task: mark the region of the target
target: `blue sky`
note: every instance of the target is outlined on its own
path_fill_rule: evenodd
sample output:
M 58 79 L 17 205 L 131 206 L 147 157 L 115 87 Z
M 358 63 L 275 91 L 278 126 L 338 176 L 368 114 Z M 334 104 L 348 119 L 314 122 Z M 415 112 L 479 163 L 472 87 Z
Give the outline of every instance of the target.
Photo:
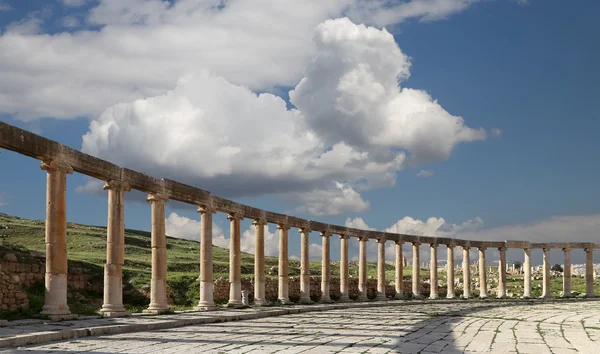
M 597 160 L 600 125 L 597 110 L 600 52 L 598 41 L 599 29 L 595 16 L 600 10 L 600 3 L 593 1 L 566 2 L 558 0 L 532 0 L 527 3 L 497 0 L 478 2 L 429 22 L 422 16 L 406 17 L 385 25 L 404 54 L 411 58 L 410 77 L 401 82 L 401 86 L 425 91 L 451 115 L 463 117 L 465 126 L 486 129 L 486 139 L 456 143 L 448 157 L 406 166 L 396 172 L 396 184 L 361 190 L 352 182 L 347 182 L 370 207 L 341 208 L 337 215 L 314 215 L 302 208 L 302 200 L 312 187 L 301 190 L 302 195 L 282 196 L 280 192 L 235 196 L 235 200 L 258 207 L 342 225 L 358 218 L 370 227 L 382 230 L 398 223 L 398 231 L 426 232 L 432 229 L 425 226 L 429 217 L 441 218 L 455 229 L 454 237 L 481 235 L 485 239 L 528 239 L 535 242 L 558 239 L 598 241 L 600 218 L 600 191 L 597 187 L 597 177 L 600 171 Z M 91 1 L 80 7 L 68 7 L 60 1 L 1 1 L 7 11 L 0 11 L 1 41 L 8 41 L 8 36 L 34 36 L 43 41 L 45 32 L 58 37 L 64 32 L 79 33 L 85 29 L 106 30 L 117 22 L 94 20 L 88 11 L 101 4 Z M 99 114 L 79 115 L 87 109 L 76 109 L 55 120 L 58 105 L 47 110 L 34 99 L 15 106 L 7 101 L 16 90 L 9 84 L 0 86 L 0 119 L 75 148 L 82 148 L 82 136 L 88 132 L 90 121 L 98 119 Z M 0 212 L 36 219 L 44 217 L 45 176 L 37 161 L 2 150 L 0 160 L 4 167 L 0 179 Z M 68 221 L 106 225 L 106 198 L 91 192 L 76 192 L 76 188 L 87 184 L 88 178 L 73 174 L 68 181 Z M 260 76 L 246 80 L 207 64 L 211 71 L 256 92 L 273 92 L 282 96 L 292 108 L 287 92 L 296 86 L 299 76 L 286 73 L 264 85 Z M 150 230 L 150 210 L 148 204 L 132 201 L 126 207 L 126 225 L 130 228 Z M 163 89 L 131 79 L 141 94 L 128 94 L 112 103 L 129 102 L 133 99 L 156 96 L 175 86 L 175 79 Z M 0 71 L 16 73 L 52 72 L 54 66 L 15 66 L 8 58 L 12 53 L 0 55 Z M 10 34 L 9 26 L 27 17 L 40 19 L 39 26 L 31 33 Z M 171 202 L 167 211 L 192 220 L 200 219 L 193 209 Z M 228 226 L 222 214 L 215 219 L 227 238 Z M 75 27 L 64 27 L 65 16 L 76 18 Z M 422 224 L 409 226 L 405 217 L 421 220 Z M 474 226 L 460 228 L 466 221 L 481 218 Z M 366 18 L 366 23 L 380 29 L 380 21 Z M 339 254 L 337 239 L 332 246 L 333 259 Z M 293 238 L 290 244 L 292 254 L 300 254 Z M 417 176 L 420 170 L 430 171 L 430 177 Z M 319 243 L 318 234 L 312 233 L 310 242 Z M 204 185 L 200 178 L 191 180 L 202 189 Z M 162 25 L 146 21 L 141 27 Z M 361 16 L 350 17 L 354 23 L 360 23 Z M 245 231 L 251 223 L 247 219 L 241 227 Z M 31 113 L 33 105 L 40 105 L 39 112 Z M 299 63 L 299 72 L 311 59 Z M 245 180 L 237 175 L 227 182 Z M 124 24 L 126 30 L 133 30 L 134 24 Z M 205 67 L 200 63 L 192 70 L 199 71 Z M 564 234 L 564 225 L 569 225 L 570 234 Z M 91 112 L 103 112 L 101 105 Z M 161 74 L 150 70 L 148 76 Z M 70 55 L 68 50 L 56 56 Z M 73 105 L 65 103 L 65 112 Z M 0 48 L 10 48 L 5 42 Z M 217 187 L 227 191 L 227 185 Z

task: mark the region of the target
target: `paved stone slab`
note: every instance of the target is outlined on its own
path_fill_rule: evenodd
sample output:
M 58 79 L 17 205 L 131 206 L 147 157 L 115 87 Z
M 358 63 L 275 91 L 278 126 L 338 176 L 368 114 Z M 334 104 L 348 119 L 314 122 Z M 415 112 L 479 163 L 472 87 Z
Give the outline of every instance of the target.
M 358 307 L 299 313 L 267 318 L 263 317 L 241 321 L 191 324 L 184 327 L 158 329 L 147 331 L 120 333 L 67 340 L 18 348 L 20 352 L 44 353 L 63 352 L 122 353 L 424 353 L 596 353 L 600 336 L 600 302 L 547 303 L 455 302 L 447 303 L 397 304 L 385 307 Z M 222 311 L 219 316 L 234 319 L 256 310 Z M 184 315 L 174 315 L 178 321 L 191 322 L 199 313 Z M 0 353 L 17 352 L 15 348 Z

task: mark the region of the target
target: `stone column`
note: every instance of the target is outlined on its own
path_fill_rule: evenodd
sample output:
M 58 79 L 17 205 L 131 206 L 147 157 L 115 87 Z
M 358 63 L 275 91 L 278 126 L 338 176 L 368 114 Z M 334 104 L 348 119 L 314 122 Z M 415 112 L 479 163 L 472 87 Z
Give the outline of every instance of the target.
M 487 285 L 486 261 L 486 248 L 484 247 L 479 247 L 479 272 L 480 294 L 479 298 L 488 298 Z
M 586 256 L 586 271 L 585 275 L 586 285 L 586 297 L 594 297 L 594 291 L 593 276 L 594 272 L 593 265 L 593 248 L 585 248 Z
M 150 303 L 148 308 L 143 312 L 157 314 L 167 313 L 171 312 L 168 303 L 166 290 L 167 286 L 166 282 L 167 276 L 167 244 L 165 222 L 165 218 L 164 203 L 168 201 L 168 196 L 159 194 L 149 194 L 146 200 L 151 202 L 151 211 L 152 225 L 151 236 L 152 258 L 152 271 L 151 286 Z
M 66 193 L 66 174 L 72 174 L 73 170 L 70 166 L 54 161 L 43 161 L 40 167 L 47 172 L 46 201 L 46 217 L 45 234 L 46 252 L 45 293 L 44 304 L 41 313 L 55 319 L 65 318 L 71 315 L 67 301 L 68 256 L 67 251 Z
M 320 234 L 322 238 L 322 256 L 321 279 L 321 289 L 322 295 L 319 302 L 327 303 L 331 303 L 332 301 L 330 297 L 330 243 L 331 233 L 321 232 Z
M 430 295 L 429 299 L 438 299 L 438 283 L 437 262 L 437 244 L 430 244 L 431 249 L 430 250 Z
M 403 241 L 395 241 L 396 248 L 395 271 L 395 298 L 398 299 L 403 297 L 403 262 L 402 247 Z
M 463 247 L 463 260 L 462 264 L 463 272 L 463 298 L 471 298 L 471 286 L 470 263 L 470 247 Z
M 543 248 L 543 270 L 542 293 L 541 297 L 543 298 L 547 298 L 551 297 L 550 290 L 550 254 L 549 255 L 550 249 L 548 248 Z
M 300 294 L 300 298 L 299 303 L 304 304 L 309 304 L 313 303 L 310 297 L 310 274 L 309 251 L 309 235 L 311 230 L 304 228 L 299 229 L 301 236 L 301 271 Z
M 385 264 L 385 242 L 386 242 L 385 238 L 377 238 L 378 247 L 377 278 L 377 293 L 376 300 L 385 301 L 387 300 L 386 293 Z
M 571 295 L 571 271 L 570 248 L 563 248 L 564 256 L 563 279 L 563 290 L 562 297 L 570 297 Z
M 265 297 L 265 269 L 264 246 L 264 241 L 265 225 L 268 225 L 266 220 L 257 219 L 252 222 L 256 229 L 255 255 L 255 259 L 254 294 L 254 304 L 262 306 L 269 304 Z
M 227 218 L 230 220 L 230 233 L 229 268 L 229 284 L 230 282 L 228 307 L 243 307 L 241 288 L 241 267 L 240 222 L 242 218 L 241 216 L 235 213 L 230 213 Z
M 368 300 L 367 293 L 366 278 L 367 280 L 367 266 L 366 251 L 368 238 L 364 237 L 359 237 L 359 281 L 358 285 L 359 293 L 358 301 L 364 301 Z
M 285 224 L 278 224 L 277 228 L 279 229 L 279 248 L 278 271 L 278 301 L 282 304 L 290 304 L 288 282 L 289 282 L 288 273 L 288 235 L 289 225 Z
M 212 215 L 217 212 L 210 206 L 199 206 L 198 211 L 201 215 L 200 253 L 200 299 L 198 305 L 194 308 L 197 310 L 215 310 L 216 308 L 214 301 L 214 289 L 213 266 L 212 251 L 213 247 L 212 242 Z
M 419 280 L 420 272 L 420 256 L 419 251 L 420 243 L 416 242 L 412 242 L 413 250 L 413 258 L 412 281 L 412 292 L 415 297 L 420 297 L 421 293 L 420 292 L 420 278 Z
M 110 181 L 105 184 L 104 189 L 108 191 L 108 216 L 107 239 L 107 258 L 104 271 L 104 302 L 100 312 L 107 317 L 130 316 L 130 312 L 126 311 L 123 305 L 122 273 L 122 269 L 124 262 L 124 192 L 131 189 L 129 185 L 120 181 Z
M 447 247 L 447 299 L 451 299 L 455 298 L 454 285 L 454 244 L 448 244 Z
M 506 291 L 506 247 L 499 247 L 498 250 L 499 251 L 498 276 L 497 298 L 504 298 L 507 296 Z
M 531 296 L 531 249 L 525 247 L 524 252 L 524 260 L 523 264 L 524 276 L 524 288 L 523 286 L 524 291 L 523 298 L 530 298 Z
M 349 293 L 349 279 L 348 256 L 348 241 L 349 237 L 346 235 L 340 235 L 340 295 L 340 302 L 350 302 Z

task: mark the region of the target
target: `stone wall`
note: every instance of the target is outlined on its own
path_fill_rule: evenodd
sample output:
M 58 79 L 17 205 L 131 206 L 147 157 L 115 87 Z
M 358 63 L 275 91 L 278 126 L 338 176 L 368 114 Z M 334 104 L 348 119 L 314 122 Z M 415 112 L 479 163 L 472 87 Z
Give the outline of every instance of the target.
M 229 297 L 229 280 L 223 278 L 215 279 L 214 288 L 214 301 L 218 303 L 227 301 Z M 278 296 L 278 278 L 266 278 L 265 291 L 265 297 L 269 300 L 275 300 Z M 300 277 L 290 277 L 288 285 L 290 299 L 296 299 L 300 297 Z M 321 288 L 321 277 L 317 276 L 311 277 L 310 289 L 311 297 L 319 297 L 322 295 Z M 332 276 L 330 286 L 330 296 L 337 298 L 340 296 L 340 279 Z M 377 294 L 377 279 L 367 279 L 367 297 L 374 298 Z M 358 288 L 358 278 L 349 278 L 349 296 L 352 298 L 358 297 L 359 293 Z M 254 292 L 254 278 L 244 278 L 242 281 L 242 290 L 246 290 L 253 294 Z M 404 294 L 412 294 L 412 284 L 410 280 L 405 280 L 403 286 Z M 395 295 L 395 285 L 386 285 L 386 295 L 389 299 Z M 424 295 L 429 295 L 429 284 L 421 284 L 421 293 Z M 443 288 L 439 288 L 440 294 Z

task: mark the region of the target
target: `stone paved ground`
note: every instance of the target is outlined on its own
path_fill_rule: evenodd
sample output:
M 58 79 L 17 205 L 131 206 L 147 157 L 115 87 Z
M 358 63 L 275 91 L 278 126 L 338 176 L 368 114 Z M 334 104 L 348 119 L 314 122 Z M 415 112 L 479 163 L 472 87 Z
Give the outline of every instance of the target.
M 358 308 L 297 314 L 243 321 L 197 325 L 169 329 L 85 338 L 28 347 L 17 349 L 32 352 L 159 353 L 277 353 L 451 353 L 476 352 L 509 353 L 598 353 L 600 339 L 600 303 L 594 302 L 527 304 L 493 303 L 465 303 L 450 304 L 439 303 L 370 308 Z M 18 351 L 14 349 L 2 353 Z

